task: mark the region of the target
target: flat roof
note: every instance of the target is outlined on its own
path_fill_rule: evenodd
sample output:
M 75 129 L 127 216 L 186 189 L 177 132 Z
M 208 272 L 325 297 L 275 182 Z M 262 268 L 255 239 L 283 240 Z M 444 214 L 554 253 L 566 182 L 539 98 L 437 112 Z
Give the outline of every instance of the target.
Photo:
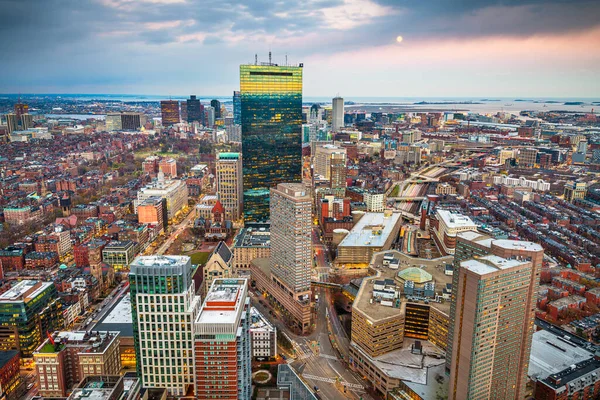
M 122 337 L 133 337 L 133 323 L 131 305 L 130 293 L 127 293 L 113 308 L 93 329 L 96 330 L 107 331 L 119 331 Z
M 475 223 L 467 216 L 442 209 L 438 209 L 437 214 L 443 221 L 445 225 L 449 228 L 470 227 L 476 227 Z
M 240 230 L 234 241 L 234 247 L 270 247 L 270 224 L 256 224 L 256 226 L 249 226 Z
M 385 243 L 399 221 L 401 217 L 401 213 L 392 213 L 389 217 L 385 217 L 383 212 L 367 212 L 362 217 L 341 242 L 338 247 L 383 247 Z M 382 229 L 373 235 L 373 228 L 380 226 Z
M 528 373 L 529 377 L 534 380 L 542 380 L 546 378 L 550 375 L 558 373 L 580 362 L 593 358 L 594 354 L 583 348 L 578 346 L 559 336 L 547 330 L 541 330 L 533 333 Z
M 24 301 L 23 296 L 27 294 L 27 298 L 34 298 L 40 294 L 45 290 L 55 284 L 51 282 L 42 282 L 35 280 L 24 280 L 19 282 L 8 290 L 0 295 L 0 301 L 9 302 Z M 27 292 L 31 290 L 39 283 L 40 284 L 38 288 L 34 290 L 30 293 Z
M 235 324 L 241 312 L 246 296 L 244 296 L 247 279 L 218 279 L 213 282 L 210 289 L 207 294 L 199 314 L 194 323 L 210 325 L 214 324 L 225 325 Z
M 372 321 L 377 321 L 388 318 L 399 317 L 405 313 L 405 308 L 408 301 L 402 293 L 400 308 L 391 307 L 383 305 L 377 302 L 369 302 L 373 297 L 374 286 L 373 281 L 391 280 L 403 294 L 402 288 L 405 283 L 397 275 L 410 268 L 421 268 L 426 272 L 431 275 L 436 285 L 436 292 L 441 292 L 445 288 L 447 284 L 452 282 L 452 276 L 445 275 L 445 268 L 441 265 L 434 266 L 429 264 L 432 260 L 424 260 L 408 257 L 395 250 L 377 254 L 372 259 L 371 264 L 377 266 L 377 274 L 363 279 L 357 294 L 353 303 L 353 308 L 362 313 Z M 401 264 L 399 269 L 391 269 L 382 265 L 384 256 L 391 253 L 402 260 L 410 260 L 409 264 Z M 436 303 L 432 298 L 428 305 L 436 309 L 445 314 L 449 314 L 450 308 L 450 302 Z M 415 286 L 421 286 L 417 282 Z
M 493 255 L 489 255 L 478 259 L 467 260 L 460 263 L 461 267 L 480 275 L 484 275 L 515 267 L 525 264 L 527 262 L 513 259 L 507 259 Z
M 415 343 L 415 339 L 405 337 L 402 348 L 385 354 L 375 358 L 370 357 L 355 343 L 350 344 L 360 351 L 363 356 L 368 359 L 389 377 L 422 385 L 434 384 L 437 382 L 428 382 L 428 370 L 432 368 L 441 367 L 440 371 L 443 371 L 445 364 L 444 352 L 431 343 L 425 340 L 421 340 L 422 350 L 422 354 L 413 354 L 410 347 Z M 422 386 L 420 389 L 425 390 Z

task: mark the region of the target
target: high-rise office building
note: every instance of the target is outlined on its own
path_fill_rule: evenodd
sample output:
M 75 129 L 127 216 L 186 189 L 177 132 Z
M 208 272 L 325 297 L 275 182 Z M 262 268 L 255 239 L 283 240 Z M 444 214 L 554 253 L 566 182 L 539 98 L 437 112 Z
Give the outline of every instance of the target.
M 194 384 L 194 322 L 200 308 L 200 297 L 195 295 L 196 290 L 192 275 L 192 268 L 190 256 L 139 256 L 131 263 L 129 277 L 133 324 L 134 344 L 136 353 L 137 373 L 144 387 L 155 388 L 166 388 L 171 396 L 181 396 L 191 391 Z
M 338 96 L 338 97 L 333 98 L 332 103 L 332 131 L 336 132 L 340 131 L 344 126 L 344 99 Z
M 8 134 L 10 134 L 14 131 L 20 130 L 19 125 L 19 119 L 15 113 L 9 113 L 5 115 L 5 116 L 7 124 L 7 128 Z
M 281 66 L 269 63 L 258 65 L 240 65 L 240 74 L 242 145 L 242 152 L 244 159 L 244 215 L 246 220 L 267 220 L 269 216 L 269 189 L 282 182 L 301 182 L 302 160 L 302 66 Z
M 469 346 L 476 347 L 469 333 L 463 330 L 491 329 L 485 338 L 499 342 L 503 345 L 501 352 L 499 347 L 493 355 L 500 360 L 486 374 L 508 382 L 505 387 L 494 386 L 492 390 L 499 393 L 498 398 L 522 398 L 527 377 L 535 315 L 536 302 L 544 253 L 542 246 L 531 242 L 511 240 L 495 240 L 486 235 L 471 231 L 457 233 L 450 313 L 450 319 L 456 323 L 449 325 L 446 367 L 453 374 L 461 375 L 467 371 L 466 366 L 470 362 L 474 371 L 481 371 L 478 364 L 471 359 Z M 477 278 L 492 285 L 497 285 L 496 279 L 504 279 L 496 288 L 501 287 L 507 290 L 506 295 L 499 295 L 489 292 L 477 292 L 477 287 L 465 286 L 461 281 L 465 272 L 460 271 L 463 262 L 480 261 L 487 257 L 493 257 L 511 262 L 527 263 L 527 273 L 504 271 L 509 264 L 501 262 L 497 268 L 497 272 L 492 271 L 492 280 L 487 282 L 488 276 Z M 486 317 L 491 314 L 495 315 L 498 325 L 485 325 L 472 318 Z M 473 305 L 486 303 L 488 294 L 493 302 L 498 302 L 497 308 L 493 306 L 479 309 Z M 518 319 L 518 326 L 511 323 L 507 332 L 502 325 L 506 319 Z M 457 390 L 452 398 L 463 398 L 464 387 Z M 462 376 L 450 384 L 458 386 L 465 384 Z M 489 358 L 489 355 L 477 350 L 477 357 Z M 464 311 L 473 306 L 470 314 Z M 473 316 L 474 312 L 483 314 Z M 467 288 L 466 293 L 460 288 Z M 455 366 L 455 361 L 462 364 Z M 512 295 L 512 290 L 518 291 Z M 470 385 L 476 385 L 474 380 Z M 487 285 L 482 288 L 487 290 Z M 473 279 L 467 281 L 473 283 Z
M 21 103 L 19 102 L 14 105 L 14 112 L 17 116 L 17 118 L 19 118 L 24 114 L 28 114 L 29 112 L 29 107 L 27 104 Z
M 205 108 L 204 106 L 204 121 L 205 121 L 204 125 L 205 125 L 212 128 L 215 124 L 215 111 L 214 107 L 210 106 L 206 106 Z
M 11 288 L 0 295 L 0 350 L 19 350 L 24 357 L 30 357 L 34 351 L 41 343 L 47 332 L 52 332 L 63 327 L 63 313 L 61 300 L 57 297 L 57 290 L 53 282 L 44 282 L 32 280 L 24 280 L 14 284 Z
M 188 121 L 187 106 L 187 102 L 185 101 L 181 101 L 179 102 L 180 112 L 180 121 L 182 122 L 186 122 Z
M 312 199 L 306 187 L 299 183 L 282 183 L 271 189 L 270 197 L 271 211 L 271 269 L 274 275 L 295 299 L 304 298 L 310 293 L 310 270 L 312 263 Z
M 450 358 L 450 378 L 449 399 L 522 399 L 525 395 L 525 386 L 527 379 L 527 368 L 529 357 L 529 352 L 522 358 L 527 342 L 531 342 L 532 329 L 529 328 L 528 305 L 532 268 L 531 261 L 504 258 L 492 255 L 463 261 L 455 271 L 457 286 L 452 288 L 455 300 L 454 312 L 451 316 L 453 336 L 452 351 Z
M 234 91 L 233 94 L 233 118 L 234 124 L 239 125 L 241 124 L 241 96 L 240 91 Z
M 329 144 L 316 146 L 315 150 L 314 167 L 314 175 L 320 175 L 325 179 L 331 181 L 331 187 L 346 187 L 346 148 L 336 146 Z M 333 181 L 332 170 L 335 175 L 335 186 Z
M 212 284 L 200 311 L 195 321 L 195 335 L 194 342 L 196 378 L 196 398 L 200 400 L 216 399 L 225 400 L 251 400 L 251 347 L 249 330 L 250 326 L 250 307 L 248 293 L 248 284 L 246 279 L 215 279 Z
M 199 99 L 195 95 L 191 95 L 189 99 L 187 99 L 187 105 L 186 103 L 187 111 L 187 122 L 196 122 L 203 123 L 204 119 L 204 108 Z
M 175 100 L 163 100 L 160 102 L 161 106 L 162 126 L 166 127 L 180 123 L 180 119 L 179 102 Z
M 213 99 L 210 103 L 211 107 L 213 107 L 215 111 L 215 119 L 217 119 L 221 118 L 221 104 L 219 100 Z
M 238 220 L 242 217 L 243 197 L 242 159 L 241 153 L 219 153 L 217 156 L 216 168 L 217 188 L 217 192 L 219 199 L 225 210 L 225 217 L 229 220 Z

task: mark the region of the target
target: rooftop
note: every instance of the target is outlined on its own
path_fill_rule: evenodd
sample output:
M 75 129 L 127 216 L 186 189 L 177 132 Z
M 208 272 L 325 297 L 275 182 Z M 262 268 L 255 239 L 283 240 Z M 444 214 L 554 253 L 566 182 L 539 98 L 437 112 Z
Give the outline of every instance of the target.
M 250 311 L 251 315 L 251 320 L 250 329 L 254 331 L 264 330 L 268 331 L 272 331 L 274 329 L 272 324 L 255 308 L 251 307 Z
M 383 212 L 367 212 L 350 231 L 338 246 L 341 247 L 347 246 L 358 247 L 383 247 L 389 236 L 399 222 L 401 217 L 401 213 L 392 213 L 390 216 L 386 217 Z
M 479 275 L 485 275 L 512 268 L 525 264 L 526 262 L 513 259 L 507 259 L 493 255 L 488 255 L 477 259 L 467 260 L 460 263 L 461 267 Z
M 247 279 L 216 279 L 212 284 L 207 294 L 202 307 L 195 323 L 199 325 L 201 330 L 213 333 L 233 333 L 237 328 L 237 322 L 241 315 L 243 307 L 246 301 L 247 283 Z
M 472 227 L 476 227 L 473 221 L 467 216 L 460 214 L 454 213 L 448 210 L 438 209 L 436 214 L 444 223 L 447 227 L 451 229 L 455 228 Z
M 270 247 L 270 224 L 247 224 L 246 228 L 241 229 L 234 241 L 234 247 Z
M 42 282 L 34 280 L 24 280 L 19 282 L 10 289 L 0 295 L 0 302 L 12 302 L 23 301 L 27 302 L 41 294 L 50 287 L 54 285 L 52 282 Z
M 120 331 L 122 337 L 133 337 L 133 329 L 132 322 L 133 324 L 130 293 L 127 293 L 113 308 L 94 328 L 96 330 Z
M 573 365 L 594 357 L 594 354 L 583 348 L 576 345 L 562 337 L 543 329 L 533 334 L 528 374 L 531 379 L 536 380 L 542 380 L 551 375 L 569 368 Z

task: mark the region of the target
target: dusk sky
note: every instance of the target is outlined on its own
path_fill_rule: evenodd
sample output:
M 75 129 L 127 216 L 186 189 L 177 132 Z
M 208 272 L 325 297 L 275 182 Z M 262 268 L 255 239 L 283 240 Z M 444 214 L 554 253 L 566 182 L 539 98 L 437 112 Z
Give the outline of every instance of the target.
M 228 95 L 239 86 L 239 64 L 253 61 L 256 52 L 260 61 L 266 61 L 271 48 L 274 62 L 284 63 L 286 53 L 290 63 L 304 62 L 304 96 L 396 96 L 401 97 L 454 96 L 600 97 L 600 0 L 506 0 L 502 1 L 460 0 L 257 0 L 235 1 L 161 0 L 0 0 L 1 60 L 0 93 L 114 93 L 180 95 Z

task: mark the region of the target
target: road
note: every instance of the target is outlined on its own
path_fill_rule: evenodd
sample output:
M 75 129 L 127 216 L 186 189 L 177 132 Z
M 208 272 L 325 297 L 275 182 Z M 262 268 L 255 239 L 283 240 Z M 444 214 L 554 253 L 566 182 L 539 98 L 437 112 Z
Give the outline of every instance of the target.
M 312 387 L 317 386 L 322 399 L 333 400 L 348 398 L 355 399 L 374 400 L 363 388 L 368 384 L 361 377 L 350 370 L 346 364 L 348 353 L 349 339 L 346 335 L 336 315 L 333 305 L 333 297 L 328 289 L 318 287 L 319 300 L 315 308 L 315 325 L 313 333 L 307 336 L 299 336 L 290 331 L 277 316 L 279 312 L 271 307 L 257 295 L 251 295 L 251 300 L 254 306 L 280 330 L 290 338 L 295 352 L 295 358 L 288 361 L 294 368 Z M 312 275 L 322 281 L 327 281 L 330 267 L 329 256 L 325 246 L 320 241 L 318 232 L 314 230 L 313 235 L 313 244 L 315 251 L 315 267 Z M 333 347 L 329 334 L 331 330 L 331 337 L 339 350 Z M 277 317 L 271 316 L 270 311 Z
M 169 237 L 165 241 L 158 249 L 155 254 L 161 255 L 164 254 L 167 250 L 177 238 L 187 227 L 190 222 L 194 219 L 195 215 L 195 207 L 190 207 L 190 210 L 187 216 L 178 224 L 171 228 L 171 233 Z

